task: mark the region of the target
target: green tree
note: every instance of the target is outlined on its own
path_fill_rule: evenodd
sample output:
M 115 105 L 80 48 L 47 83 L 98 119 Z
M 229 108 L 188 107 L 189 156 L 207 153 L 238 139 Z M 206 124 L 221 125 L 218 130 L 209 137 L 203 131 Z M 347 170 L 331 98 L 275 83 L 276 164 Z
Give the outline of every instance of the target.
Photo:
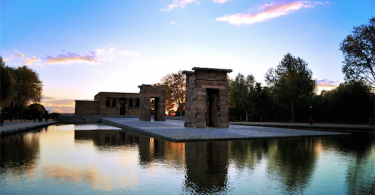
M 166 108 L 165 106 L 166 111 L 178 109 L 176 108 L 180 107 L 184 102 L 185 104 L 186 86 L 186 75 L 182 74 L 182 70 L 180 70 L 176 73 L 169 74 L 163 77 L 159 83 L 153 85 L 156 86 L 164 86 L 166 90 L 165 96 L 166 100 Z M 182 115 L 182 109 L 178 110 L 180 111 L 179 115 Z
M 32 116 L 32 118 L 39 118 L 45 114 L 47 112 L 44 106 L 40 104 L 36 103 L 34 103 L 28 106 L 28 114 Z
M 21 112 L 23 111 L 25 107 L 30 101 L 35 102 L 40 102 L 40 101 L 42 97 L 42 87 L 43 87 L 42 83 L 39 79 L 38 74 L 34 71 L 25 66 L 21 66 L 14 70 L 14 74 L 16 79 L 15 90 L 15 94 L 12 98 Z
M 238 73 L 238 74 L 234 80 L 230 82 L 229 96 L 230 98 L 230 105 L 228 106 L 232 107 L 231 106 L 241 110 L 245 111 L 246 119 L 247 122 L 250 109 L 250 105 L 249 92 L 254 89 L 254 86 L 255 80 L 252 74 L 248 75 L 246 78 L 240 73 Z
M 10 100 L 14 91 L 15 80 L 13 75 L 14 71 L 15 70 L 11 68 L 6 66 L 1 56 L 0 57 L 0 63 L 1 83 L 1 97 L 0 101 L 1 105 L 0 106 L 5 107 L 9 106 L 11 101 Z
M 309 65 L 304 60 L 298 57 L 296 58 L 289 53 L 284 56 L 284 57 L 277 67 L 276 69 L 270 68 L 267 72 L 265 76 L 267 85 L 273 88 L 274 92 L 277 96 L 278 101 L 282 104 L 289 105 L 292 113 L 292 117 L 293 123 L 295 120 L 295 105 L 301 102 L 307 98 L 313 95 L 316 87 L 316 81 L 312 79 L 312 72 L 307 66 Z
M 342 70 L 345 75 L 345 81 L 356 80 L 354 81 L 362 80 L 371 85 L 374 90 L 375 86 L 375 49 L 374 50 L 375 42 L 375 19 L 374 17 L 369 20 L 370 23 L 367 25 L 364 24 L 354 28 L 353 32 L 344 39 L 340 45 L 340 49 L 343 53 L 345 60 L 343 65 Z

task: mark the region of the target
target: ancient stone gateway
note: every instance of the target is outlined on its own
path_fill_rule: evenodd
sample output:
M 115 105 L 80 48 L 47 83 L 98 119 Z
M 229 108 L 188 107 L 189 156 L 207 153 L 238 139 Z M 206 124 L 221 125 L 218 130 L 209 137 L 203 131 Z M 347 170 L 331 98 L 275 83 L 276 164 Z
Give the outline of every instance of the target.
M 229 128 L 228 109 L 228 93 L 226 74 L 233 71 L 230 69 L 223 69 L 203 68 L 195 67 L 190 71 L 183 71 L 182 73 L 187 75 L 186 78 L 186 97 L 185 120 L 184 126 L 197 128 L 214 127 Z
M 142 84 L 143 85 L 138 86 L 140 89 L 140 121 L 150 121 L 151 119 L 151 105 L 150 98 L 154 98 L 154 121 L 165 121 L 165 89 L 164 87 L 154 86 Z

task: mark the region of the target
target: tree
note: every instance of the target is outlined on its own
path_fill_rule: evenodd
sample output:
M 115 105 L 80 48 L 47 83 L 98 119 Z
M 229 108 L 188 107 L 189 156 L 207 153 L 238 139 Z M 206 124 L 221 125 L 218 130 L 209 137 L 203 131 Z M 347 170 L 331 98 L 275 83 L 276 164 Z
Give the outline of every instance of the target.
M 169 74 L 163 77 L 159 83 L 153 85 L 158 86 L 164 86 L 166 90 L 165 96 L 166 102 L 166 108 L 165 106 L 166 111 L 178 109 L 177 108 L 185 102 L 186 88 L 186 75 L 182 74 L 182 70 L 180 70 L 176 73 Z M 178 114 L 182 115 L 182 109 L 180 109 L 180 113 Z
M 1 105 L 2 107 L 6 107 L 9 106 L 10 102 L 10 97 L 12 96 L 12 92 L 14 92 L 15 79 L 14 79 L 13 75 L 14 69 L 11 68 L 6 66 L 1 56 L 0 57 L 0 64 L 1 82 L 1 100 L 0 98 Z
M 28 106 L 28 110 L 29 118 L 31 114 L 31 118 L 33 119 L 40 118 L 42 116 L 47 112 L 44 106 L 40 104 L 36 103 L 34 103 Z
M 374 17 L 369 20 L 370 23 L 368 25 L 364 25 L 364 24 L 354 28 L 353 32 L 344 39 L 340 45 L 340 49 L 343 53 L 345 60 L 343 65 L 342 70 L 345 75 L 345 80 L 348 81 L 353 80 L 357 81 L 362 80 L 371 85 L 374 90 L 375 88 L 375 74 L 374 70 L 375 62 L 375 51 L 374 47 L 375 43 L 375 19 Z
M 39 79 L 39 77 L 37 73 L 31 69 L 25 66 L 24 66 L 16 68 L 15 71 L 16 82 L 15 86 L 16 94 L 14 98 L 15 103 L 20 106 L 24 106 L 31 101 L 36 102 L 40 102 L 40 101 L 42 97 L 42 87 L 43 87 L 42 83 Z
M 313 94 L 316 86 L 316 81 L 312 79 L 312 72 L 307 66 L 309 65 L 304 60 L 298 57 L 296 58 L 289 53 L 284 56 L 284 57 L 277 67 L 276 69 L 270 68 L 267 72 L 265 76 L 267 85 L 273 88 L 274 92 L 277 96 L 279 103 L 290 105 L 291 110 L 292 114 L 292 119 L 294 123 L 295 119 L 295 105 Z
M 255 80 L 252 74 L 248 75 L 246 78 L 240 73 L 238 73 L 238 74 L 235 79 L 235 80 L 230 83 L 229 95 L 230 99 L 230 106 L 234 106 L 235 108 L 239 108 L 245 111 L 246 117 L 246 121 L 248 121 L 248 118 L 250 107 L 249 93 L 254 87 Z

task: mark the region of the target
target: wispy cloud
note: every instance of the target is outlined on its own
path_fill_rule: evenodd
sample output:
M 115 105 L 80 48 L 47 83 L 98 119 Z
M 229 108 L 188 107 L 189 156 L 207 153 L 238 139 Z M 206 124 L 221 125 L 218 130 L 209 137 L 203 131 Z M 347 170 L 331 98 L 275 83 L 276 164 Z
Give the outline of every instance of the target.
M 10 61 L 8 60 L 10 59 L 6 58 L 2 61 Z
M 329 79 L 324 79 L 322 80 L 317 80 L 317 85 L 318 87 L 327 88 L 333 88 L 337 87 L 337 84 L 338 82 L 327 80 Z
M 119 58 L 132 56 L 136 57 L 140 56 L 140 53 L 130 50 L 118 50 L 115 48 L 110 48 L 108 49 L 97 49 L 95 52 L 95 54 L 98 60 L 103 61 L 112 61 Z
M 169 23 L 172 24 L 172 25 L 176 23 L 177 22 L 173 21 Z
M 24 63 L 26 65 L 34 65 L 32 64 L 37 65 L 43 65 L 41 63 L 37 63 L 43 61 L 41 59 L 37 59 L 37 58 L 33 56 L 30 58 L 28 57 Z
M 26 56 L 24 54 L 20 53 L 18 53 L 17 56 L 18 57 L 24 58 Z
M 217 18 L 215 19 L 218 21 L 225 21 L 237 26 L 243 24 L 251 24 L 259 22 L 267 21 L 269 19 L 274 18 L 292 13 L 293 12 L 302 8 L 314 7 L 315 4 L 319 4 L 322 2 L 301 1 L 287 2 L 281 1 L 283 2 L 276 2 L 269 4 L 264 4 L 258 7 L 260 11 L 259 13 L 251 14 L 253 13 L 248 14 L 244 14 L 240 13 L 233 15 L 227 15 L 223 17 Z
M 168 8 L 161 10 L 164 11 L 171 11 L 172 9 L 180 7 L 180 8 L 184 8 L 185 6 L 185 5 L 196 2 L 196 3 L 200 3 L 199 1 L 195 0 L 173 0 L 173 2 L 166 7 Z
M 14 55 L 12 54 L 9 55 L 11 60 L 12 59 L 14 58 Z
M 74 113 L 75 101 L 76 100 L 70 99 L 56 99 L 52 97 L 49 97 L 43 96 L 41 103 L 43 104 L 45 108 L 51 112 L 68 113 Z
M 56 99 L 56 98 L 43 95 L 42 96 L 42 101 L 45 100 L 47 100 Z
M 61 64 L 80 63 L 84 62 L 88 63 L 92 63 L 96 64 L 101 62 L 100 61 L 96 59 L 96 53 L 94 52 L 89 52 L 92 54 L 82 55 L 82 54 L 67 52 L 69 53 L 59 55 L 57 56 L 47 56 L 46 59 L 47 60 L 46 63 L 49 64 Z
M 213 0 L 214 3 L 224 3 L 229 1 L 231 0 Z

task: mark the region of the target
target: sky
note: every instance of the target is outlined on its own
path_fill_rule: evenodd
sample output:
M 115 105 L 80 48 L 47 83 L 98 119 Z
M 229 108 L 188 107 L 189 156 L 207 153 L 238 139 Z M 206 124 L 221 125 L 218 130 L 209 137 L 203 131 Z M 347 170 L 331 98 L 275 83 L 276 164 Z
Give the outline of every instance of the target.
M 269 68 L 275 68 L 287 53 L 305 60 L 313 73 L 313 78 L 318 82 L 318 92 L 323 89 L 329 90 L 343 82 L 344 75 L 341 70 L 344 58 L 339 46 L 346 36 L 352 33 L 353 27 L 368 23 L 375 13 L 375 0 L 358 0 L 301 1 L 279 0 L 140 0 L 135 1 L 117 0 L 79 0 L 0 0 L 0 54 L 7 66 L 16 67 L 25 65 L 37 72 L 43 84 L 42 103 L 49 112 L 74 113 L 75 100 L 92 100 L 98 92 L 139 92 L 138 85 L 158 83 L 164 75 L 182 70 L 190 70 L 194 67 L 203 67 L 231 69 L 230 78 L 234 78 L 239 73 L 244 75 L 253 74 L 257 82 L 265 85 L 264 76 Z

